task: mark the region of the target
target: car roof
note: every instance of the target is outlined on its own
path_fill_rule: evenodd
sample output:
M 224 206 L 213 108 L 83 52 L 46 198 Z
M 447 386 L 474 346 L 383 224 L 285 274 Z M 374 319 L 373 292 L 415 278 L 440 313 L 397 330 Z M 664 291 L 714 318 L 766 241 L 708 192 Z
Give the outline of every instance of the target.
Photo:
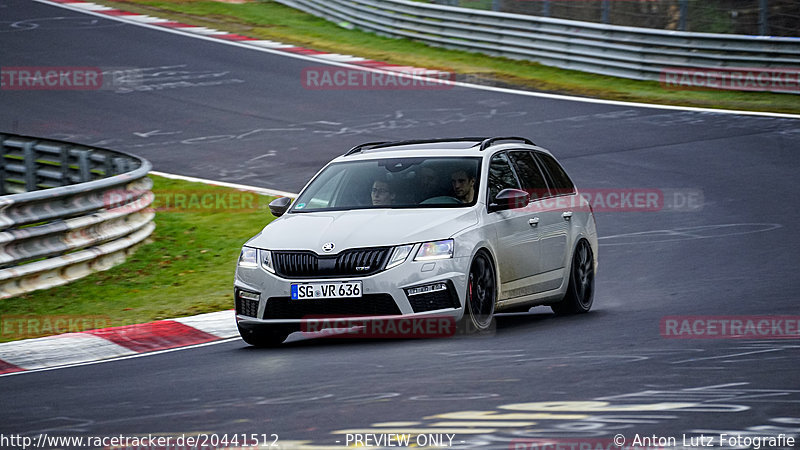
M 342 161 L 352 159 L 370 159 L 389 156 L 395 157 L 402 156 L 416 157 L 423 156 L 482 156 L 484 151 L 495 147 L 506 148 L 510 146 L 519 147 L 520 144 L 533 147 L 546 152 L 527 138 L 514 136 L 499 136 L 495 137 L 467 137 L 412 140 L 385 142 L 371 142 L 357 145 L 335 160 Z

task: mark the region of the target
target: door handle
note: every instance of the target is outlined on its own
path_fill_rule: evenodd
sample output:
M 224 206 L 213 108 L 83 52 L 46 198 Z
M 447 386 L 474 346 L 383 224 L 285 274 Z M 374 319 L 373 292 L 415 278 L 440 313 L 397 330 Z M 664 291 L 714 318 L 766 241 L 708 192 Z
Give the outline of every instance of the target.
M 537 227 L 538 224 L 540 220 L 538 217 L 530 218 L 528 222 L 531 227 Z
M 573 213 L 572 211 L 567 211 L 563 213 L 562 214 L 562 218 L 567 221 L 571 220 Z

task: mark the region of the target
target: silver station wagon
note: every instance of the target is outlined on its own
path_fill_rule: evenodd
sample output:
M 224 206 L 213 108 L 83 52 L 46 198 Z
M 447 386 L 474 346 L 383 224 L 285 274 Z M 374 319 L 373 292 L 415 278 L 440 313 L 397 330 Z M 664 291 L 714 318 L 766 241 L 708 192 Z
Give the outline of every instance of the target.
M 495 312 L 524 311 L 536 305 L 549 305 L 557 314 L 587 313 L 593 302 L 598 243 L 593 212 L 555 157 L 526 138 L 512 137 L 441 139 L 369 143 L 356 146 L 321 169 L 293 202 L 288 196 L 274 200 L 269 209 L 277 218 L 244 245 L 239 258 L 234 281 L 236 320 L 241 337 L 250 345 L 275 346 L 309 322 L 332 317 L 339 323 L 369 324 L 374 321 L 446 318 L 476 333 L 491 329 Z

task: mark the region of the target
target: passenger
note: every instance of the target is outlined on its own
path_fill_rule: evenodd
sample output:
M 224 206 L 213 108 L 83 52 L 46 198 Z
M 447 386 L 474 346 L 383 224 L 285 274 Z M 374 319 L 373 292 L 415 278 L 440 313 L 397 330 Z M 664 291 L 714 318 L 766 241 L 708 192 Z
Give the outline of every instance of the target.
M 393 204 L 395 199 L 396 195 L 391 188 L 390 184 L 386 181 L 380 180 L 375 180 L 372 186 L 371 193 L 372 204 L 375 206 L 384 206 Z

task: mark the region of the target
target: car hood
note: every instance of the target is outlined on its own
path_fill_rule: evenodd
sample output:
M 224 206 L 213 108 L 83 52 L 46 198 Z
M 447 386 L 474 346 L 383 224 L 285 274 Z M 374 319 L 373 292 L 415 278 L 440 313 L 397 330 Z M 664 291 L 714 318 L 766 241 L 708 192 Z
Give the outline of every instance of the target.
M 344 249 L 364 247 L 389 246 L 450 238 L 456 233 L 477 223 L 477 214 L 474 208 L 438 208 L 421 210 L 385 209 L 376 209 L 288 214 L 266 226 L 261 233 L 249 241 L 247 245 L 264 249 L 277 250 L 310 250 L 321 254 L 323 244 L 334 243 L 335 247 L 331 254 L 335 254 Z

